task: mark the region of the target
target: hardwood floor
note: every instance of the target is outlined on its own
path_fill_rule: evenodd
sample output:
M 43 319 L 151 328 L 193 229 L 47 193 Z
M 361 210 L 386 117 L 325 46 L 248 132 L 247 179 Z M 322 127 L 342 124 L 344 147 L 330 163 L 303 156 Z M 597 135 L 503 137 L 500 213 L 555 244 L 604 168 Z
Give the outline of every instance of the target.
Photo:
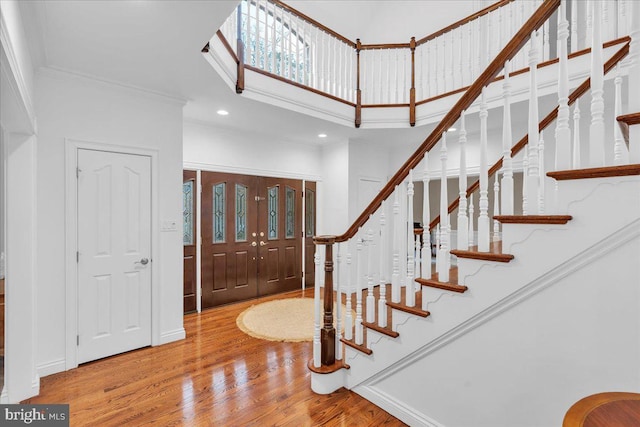
M 329 395 L 317 395 L 311 391 L 307 362 L 312 356 L 311 343 L 285 343 L 264 341 L 247 336 L 236 327 L 235 318 L 245 309 L 258 302 L 286 297 L 304 297 L 303 291 L 287 293 L 186 315 L 184 321 L 187 336 L 185 340 L 157 347 L 142 349 L 85 364 L 76 369 L 42 378 L 39 396 L 29 399 L 23 403 L 69 403 L 71 426 L 277 426 L 401 426 L 405 424 L 356 394 L 343 388 Z

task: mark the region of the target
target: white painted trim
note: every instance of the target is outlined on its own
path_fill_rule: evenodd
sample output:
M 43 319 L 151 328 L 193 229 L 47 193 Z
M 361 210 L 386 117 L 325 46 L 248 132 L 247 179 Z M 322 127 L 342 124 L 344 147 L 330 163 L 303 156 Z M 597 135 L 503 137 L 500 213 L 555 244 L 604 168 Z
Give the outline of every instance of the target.
M 409 406 L 404 405 L 400 402 L 378 389 L 361 385 L 351 390 L 360 395 L 374 404 L 398 418 L 405 423 L 411 426 L 438 427 L 445 427 L 444 425 Z
M 107 151 L 135 155 L 148 156 L 151 160 L 151 298 L 151 344 L 155 346 L 163 343 L 160 331 L 160 278 L 158 262 L 153 262 L 160 252 L 159 247 L 160 236 L 159 232 L 159 175 L 158 166 L 159 151 L 155 149 L 139 148 L 107 143 L 85 141 L 65 138 L 65 230 L 66 316 L 66 349 L 65 366 L 67 371 L 78 366 L 77 344 L 78 326 L 78 284 L 76 254 L 77 250 L 77 211 L 78 207 L 76 171 L 77 165 L 77 152 L 81 149 Z
M 160 345 L 176 341 L 186 339 L 186 332 L 184 328 L 179 328 L 174 330 L 165 332 L 162 333 L 158 343 L 154 345 Z
M 41 364 L 36 367 L 39 377 L 46 377 L 46 376 L 65 371 L 66 363 L 65 359 L 61 358 L 47 362 Z
M 390 376 L 443 347 L 492 319 L 500 314 L 521 303 L 567 276 L 577 271 L 620 246 L 640 236 L 640 218 L 630 223 L 553 269 L 501 300 L 440 336 L 384 371 L 376 374 L 358 385 L 372 386 Z
M 196 170 L 196 204 L 195 208 L 196 212 L 196 309 L 199 314 L 202 310 L 202 259 L 201 261 L 202 253 L 202 215 L 201 211 L 202 195 L 202 177 L 201 170 Z
M 261 169 L 240 167 L 196 162 L 183 162 L 183 169 L 194 170 L 198 170 L 212 172 L 218 172 L 239 174 L 246 175 L 253 175 L 266 177 L 281 178 L 306 180 L 318 182 L 321 181 L 321 177 L 317 175 L 284 172 L 276 170 Z
M 6 58 L 10 70 L 5 70 L 9 84 L 14 90 L 20 101 L 20 105 L 30 124 L 31 128 L 30 130 L 37 134 L 37 127 L 35 110 L 33 102 L 28 92 L 26 83 L 23 72 L 20 68 L 16 55 L 13 49 L 13 44 L 7 29 L 7 25 L 4 14 L 0 12 L 0 55 Z
M 66 81 L 89 84 L 95 87 L 97 85 L 110 90 L 117 90 L 125 94 L 145 97 L 155 102 L 164 102 L 169 104 L 182 106 L 186 105 L 187 101 L 180 97 L 156 91 L 133 85 L 127 84 L 80 72 L 54 66 L 48 66 L 38 69 L 38 75 L 41 76 Z

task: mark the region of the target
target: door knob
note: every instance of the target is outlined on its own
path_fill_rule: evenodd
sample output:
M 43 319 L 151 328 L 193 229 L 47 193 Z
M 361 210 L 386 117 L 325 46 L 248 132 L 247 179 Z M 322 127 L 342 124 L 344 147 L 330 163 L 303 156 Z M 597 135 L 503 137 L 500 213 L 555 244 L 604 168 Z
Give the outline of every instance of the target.
M 260 237 L 264 237 L 264 232 L 260 232 Z
M 149 263 L 149 259 L 147 258 L 143 258 L 139 261 L 135 261 L 134 263 L 138 264 L 147 265 Z
M 254 240 L 251 244 L 252 247 L 256 247 L 257 246 L 257 242 L 255 241 Z
M 268 244 L 263 241 L 260 241 L 260 246 L 264 246 Z

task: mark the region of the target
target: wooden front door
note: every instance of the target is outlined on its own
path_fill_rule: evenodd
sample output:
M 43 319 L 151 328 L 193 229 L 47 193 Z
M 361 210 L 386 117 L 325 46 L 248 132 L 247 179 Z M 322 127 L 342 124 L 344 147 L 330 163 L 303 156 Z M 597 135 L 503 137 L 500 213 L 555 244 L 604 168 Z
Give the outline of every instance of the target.
M 301 288 L 302 268 L 302 181 L 211 172 L 202 172 L 202 309 L 261 296 Z
M 196 311 L 197 303 L 197 274 L 196 251 L 197 238 L 196 229 L 196 195 L 197 191 L 196 172 L 184 170 L 183 173 L 183 268 L 184 275 L 183 282 L 183 305 L 184 313 Z

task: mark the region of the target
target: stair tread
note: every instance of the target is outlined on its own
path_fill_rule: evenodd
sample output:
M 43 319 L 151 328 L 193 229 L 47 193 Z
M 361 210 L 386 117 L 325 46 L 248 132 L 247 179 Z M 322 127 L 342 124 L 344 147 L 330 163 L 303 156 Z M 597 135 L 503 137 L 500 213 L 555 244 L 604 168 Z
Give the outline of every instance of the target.
M 354 340 L 348 340 L 344 338 L 341 338 L 340 341 L 349 346 L 364 353 L 370 356 L 373 352 L 372 350 L 363 345 L 356 344 Z
M 430 312 L 421 309 L 417 307 L 411 307 L 404 304 L 399 303 L 395 303 L 388 301 L 387 304 L 389 307 L 412 314 L 425 318 L 429 316 Z
M 502 223 L 519 224 L 565 224 L 572 219 L 572 215 L 499 215 L 492 217 L 496 220 Z
M 387 327 L 381 327 L 375 323 L 365 322 L 363 320 L 362 325 L 365 327 L 393 338 L 399 337 L 399 333 Z
M 558 171 L 548 172 L 546 175 L 557 180 L 566 180 L 581 179 L 598 178 L 624 176 L 640 175 L 640 164 L 631 164 L 627 165 L 623 165 L 592 168 Z
M 450 276 L 448 282 L 443 282 L 439 281 L 439 277 L 438 273 L 432 273 L 431 278 L 418 278 L 414 280 L 419 283 L 423 286 L 426 286 L 455 292 L 462 293 L 468 290 L 467 286 L 457 284 L 457 268 L 455 267 L 450 270 Z
M 508 262 L 515 258 L 510 254 L 506 254 L 502 253 L 502 241 L 495 241 L 490 243 L 489 252 L 479 252 L 477 246 L 472 246 L 467 250 L 452 250 L 451 254 L 461 258 L 474 259 L 501 262 Z

